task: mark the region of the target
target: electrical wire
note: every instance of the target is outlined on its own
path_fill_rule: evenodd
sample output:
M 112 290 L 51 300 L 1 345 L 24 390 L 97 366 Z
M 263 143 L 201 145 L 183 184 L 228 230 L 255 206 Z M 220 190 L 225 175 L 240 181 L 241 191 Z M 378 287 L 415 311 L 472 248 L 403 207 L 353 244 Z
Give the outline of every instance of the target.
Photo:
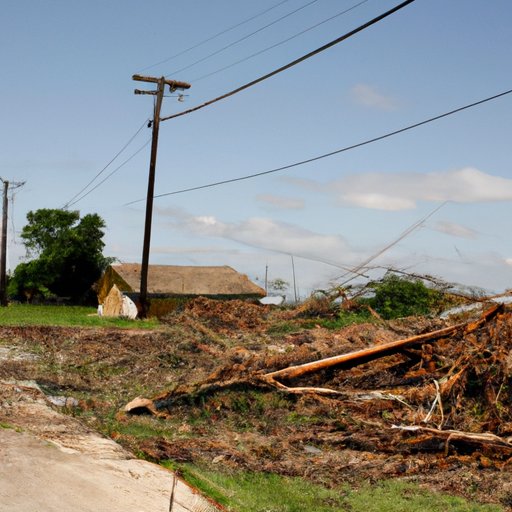
M 320 160 L 325 158 L 370 144 L 416 128 L 465 110 L 499 98 L 512 93 L 512 89 L 500 93 L 435 116 L 391 132 L 348 146 L 317 156 L 297 162 L 268 170 L 239 177 L 220 181 L 161 194 L 155 195 L 154 198 L 158 198 L 173 195 L 214 187 L 226 184 L 250 179 L 274 173 L 296 167 Z M 128 203 L 123 206 L 127 206 L 145 200 L 139 199 Z
M 80 197 L 79 197 L 72 202 L 67 202 L 67 207 L 72 206 L 82 200 L 95 190 L 112 176 L 126 164 L 131 160 L 138 154 L 152 141 L 150 137 L 143 145 L 121 164 L 107 175 L 103 180 L 98 183 L 92 188 Z
M 215 39 L 263 15 L 291 0 L 282 0 L 276 4 L 248 18 L 217 33 L 169 57 L 154 64 L 147 66 L 139 71 L 142 72 L 157 66 L 168 62 L 174 59 Z
M 195 83 L 209 77 L 231 68 L 237 65 L 247 61 L 266 52 L 284 44 L 316 28 L 326 23 L 351 11 L 365 3 L 369 0 L 363 0 L 354 5 L 307 28 L 291 36 L 272 45 L 241 59 L 221 68 L 191 80 L 191 82 Z
M 95 175 L 93 179 L 88 182 L 84 187 L 62 206 L 62 209 L 66 209 L 73 204 L 74 204 L 78 201 L 74 201 L 77 197 L 81 195 L 102 173 L 106 171 L 106 170 L 132 142 L 144 127 L 148 124 L 149 119 L 146 119 L 140 127 L 135 133 L 128 141 L 104 167 Z
M 376 253 L 371 256 L 352 269 L 336 279 L 341 279 L 345 277 L 349 274 L 357 274 L 342 282 L 340 286 L 344 286 L 354 279 L 367 265 L 404 239 L 423 225 L 426 220 L 427 220 L 445 206 L 450 201 L 445 201 L 437 206 L 425 216 L 414 223 L 404 231 L 394 240 L 386 245 Z
M 165 121 L 171 119 L 191 113 L 234 95 L 259 83 L 284 71 L 334 46 L 373 25 L 410 4 L 416 0 L 407 0 L 349 32 L 335 39 L 281 67 L 231 91 L 190 109 L 162 118 L 161 121 Z
M 166 78 L 172 74 L 176 74 L 189 69 L 203 62 L 244 41 L 270 27 L 287 18 L 309 6 L 319 1 L 317 0 L 310 0 L 309 2 L 294 10 L 288 13 L 244 36 L 201 58 L 181 68 L 165 74 Z

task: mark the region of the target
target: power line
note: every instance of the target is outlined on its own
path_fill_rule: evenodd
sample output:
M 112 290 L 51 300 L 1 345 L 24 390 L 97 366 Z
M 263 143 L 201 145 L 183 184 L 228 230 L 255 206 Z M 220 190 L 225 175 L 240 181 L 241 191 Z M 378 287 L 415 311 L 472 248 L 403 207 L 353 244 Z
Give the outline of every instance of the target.
M 93 179 L 88 182 L 84 187 L 69 200 L 63 205 L 62 209 L 66 209 L 71 205 L 76 203 L 75 199 L 80 195 L 109 167 L 118 157 L 130 144 L 140 132 L 147 124 L 149 120 L 147 118 L 140 127 L 135 133 L 114 157 L 95 175 Z
M 276 4 L 271 7 L 264 10 L 248 18 L 217 33 L 167 58 L 156 63 L 146 67 L 139 71 L 142 72 L 157 66 L 168 62 L 174 59 L 215 39 L 263 15 L 278 7 L 283 4 L 288 2 L 290 0 L 282 0 Z
M 200 63 L 204 62 L 212 57 L 217 55 L 228 49 L 268 28 L 285 19 L 300 11 L 309 6 L 317 2 L 319 0 L 310 0 L 309 2 L 294 10 L 288 13 L 244 36 L 205 56 L 181 68 L 166 74 L 165 76 L 169 76 L 172 74 L 177 74 L 193 67 Z
M 156 198 L 179 194 L 213 187 L 254 178 L 274 173 L 303 165 L 370 144 L 393 136 L 421 126 L 465 110 L 485 103 L 499 98 L 512 93 L 512 89 L 500 93 L 444 113 L 413 124 L 397 130 L 348 146 L 317 156 L 287 165 L 256 173 L 251 174 L 236 178 L 228 179 L 207 184 L 161 194 L 154 196 Z M 125 204 L 125 206 L 133 204 L 142 201 L 142 198 Z
M 191 82 L 195 83 L 209 77 L 238 65 L 264 53 L 288 42 L 320 26 L 355 9 L 369 0 L 363 0 L 354 5 L 307 28 L 291 36 L 272 45 L 241 59 L 221 68 L 191 80 Z
M 222 100 L 234 95 L 259 83 L 292 67 L 322 52 L 360 32 L 387 17 L 415 1 L 416 0 L 407 0 L 351 31 L 316 49 L 285 65 L 252 81 L 218 97 L 192 108 L 172 115 L 161 119 L 163 121 L 171 119 L 194 112 Z
M 366 266 L 412 233 L 423 225 L 426 220 L 427 220 L 445 206 L 450 201 L 445 201 L 437 206 L 426 215 L 411 225 L 394 240 L 386 245 L 376 253 L 352 269 L 336 279 L 341 279 L 351 273 L 356 275 L 342 282 L 340 286 L 344 286 L 354 279 Z
M 72 202 L 67 202 L 66 208 L 72 206 L 82 200 L 95 190 L 106 181 L 126 164 L 131 160 L 145 148 L 149 143 L 152 139 L 148 139 L 145 143 L 128 158 L 121 164 L 107 175 L 103 180 L 98 183 L 92 188 L 80 197 L 79 197 Z

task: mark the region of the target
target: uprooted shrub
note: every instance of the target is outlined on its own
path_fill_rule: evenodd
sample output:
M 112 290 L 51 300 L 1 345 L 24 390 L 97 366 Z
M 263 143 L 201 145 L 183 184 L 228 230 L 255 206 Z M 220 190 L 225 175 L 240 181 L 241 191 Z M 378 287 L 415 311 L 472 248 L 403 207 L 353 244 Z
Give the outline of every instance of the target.
M 387 320 L 409 316 L 418 315 L 424 315 L 438 311 L 444 299 L 444 294 L 440 291 L 427 287 L 421 279 L 407 276 L 402 276 L 392 273 L 388 273 L 379 281 L 370 283 L 367 287 L 373 294 L 369 297 L 359 299 L 360 303 L 366 304 L 376 311 L 381 317 Z

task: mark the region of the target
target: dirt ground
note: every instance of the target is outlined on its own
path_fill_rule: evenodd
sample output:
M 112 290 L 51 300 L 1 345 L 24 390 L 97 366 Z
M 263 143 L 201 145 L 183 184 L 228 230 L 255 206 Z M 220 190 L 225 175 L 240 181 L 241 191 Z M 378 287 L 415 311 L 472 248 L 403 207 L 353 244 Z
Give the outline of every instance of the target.
M 219 302 L 197 299 L 172 316 L 156 331 L 35 327 L 0 328 L 0 351 L 9 352 L 0 365 L 0 382 L 34 380 L 59 410 L 79 419 L 83 427 L 100 431 L 134 452 L 154 461 L 192 462 L 220 469 L 243 469 L 301 476 L 330 487 L 346 481 L 356 485 L 394 477 L 478 501 L 512 507 L 512 409 L 512 312 L 503 309 L 471 331 L 463 327 L 452 334 L 376 360 L 351 367 L 334 367 L 283 383 L 290 387 L 319 387 L 340 391 L 338 396 L 312 392 L 294 393 L 258 385 L 255 376 L 276 370 L 438 330 L 458 322 L 469 322 L 477 318 L 432 319 L 418 318 L 354 325 L 333 331 L 322 328 L 303 312 L 239 302 Z M 123 413 L 124 405 L 139 396 L 153 399 L 159 415 Z M 30 428 L 37 428 L 35 418 L 7 417 L 4 406 L 0 418 L 24 427 L 24 421 L 32 421 Z

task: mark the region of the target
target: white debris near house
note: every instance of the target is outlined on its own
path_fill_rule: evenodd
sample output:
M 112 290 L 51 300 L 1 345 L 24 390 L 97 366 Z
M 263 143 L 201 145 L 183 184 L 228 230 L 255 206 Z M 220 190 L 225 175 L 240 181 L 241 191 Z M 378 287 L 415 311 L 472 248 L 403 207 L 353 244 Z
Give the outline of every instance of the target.
M 259 299 L 260 303 L 264 305 L 281 305 L 284 301 L 285 300 L 285 296 L 269 296 Z
M 127 296 L 122 293 L 116 285 L 113 286 L 105 299 L 104 303 L 101 307 L 101 315 L 108 317 L 122 317 L 132 319 L 136 319 L 138 312 L 135 303 Z M 100 307 L 98 311 L 100 312 Z

